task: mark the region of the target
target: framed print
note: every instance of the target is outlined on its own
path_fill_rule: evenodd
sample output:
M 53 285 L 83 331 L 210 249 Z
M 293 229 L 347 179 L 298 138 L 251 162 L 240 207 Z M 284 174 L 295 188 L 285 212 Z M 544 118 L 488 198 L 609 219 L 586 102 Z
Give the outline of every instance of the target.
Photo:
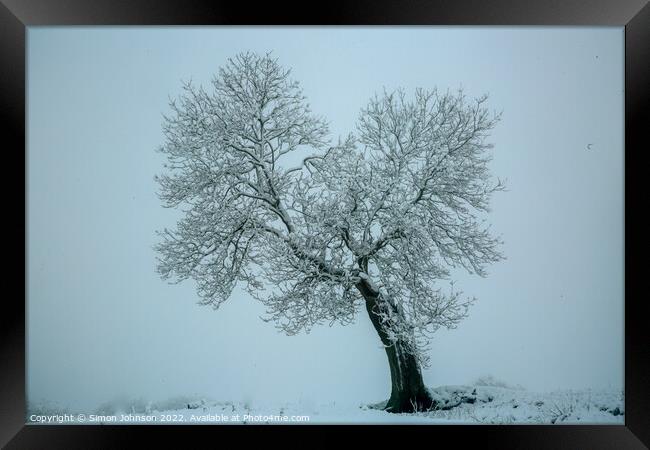
M 3 320 L 2 444 L 10 448 L 132 447 L 135 434 L 187 441 L 246 431 L 330 436 L 332 431 L 384 437 L 463 441 L 500 448 L 647 448 L 648 358 L 643 296 L 634 292 L 641 264 L 635 264 L 637 230 L 625 207 L 634 196 L 648 101 L 648 53 L 650 9 L 643 1 L 547 4 L 458 2 L 454 4 L 378 2 L 323 6 L 318 13 L 269 4 L 256 11 L 227 2 L 197 2 L 189 7 L 173 1 L 121 3 L 116 2 L 2 1 L 3 121 L 11 155 L 22 155 L 24 192 L 24 299 L 11 296 Z

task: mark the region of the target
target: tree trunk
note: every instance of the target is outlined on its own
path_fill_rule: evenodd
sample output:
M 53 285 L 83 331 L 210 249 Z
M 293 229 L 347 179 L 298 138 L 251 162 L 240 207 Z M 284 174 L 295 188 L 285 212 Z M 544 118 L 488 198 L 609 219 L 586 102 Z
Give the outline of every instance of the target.
M 357 286 L 366 301 L 366 307 L 371 321 L 381 340 L 384 345 L 390 368 L 392 389 L 390 397 L 384 410 L 395 413 L 403 413 L 427 410 L 433 406 L 433 399 L 423 383 L 420 367 L 416 358 L 404 349 L 404 345 L 399 342 L 391 342 L 377 314 L 379 302 L 384 301 L 379 294 L 373 292 L 366 286 L 361 285 Z

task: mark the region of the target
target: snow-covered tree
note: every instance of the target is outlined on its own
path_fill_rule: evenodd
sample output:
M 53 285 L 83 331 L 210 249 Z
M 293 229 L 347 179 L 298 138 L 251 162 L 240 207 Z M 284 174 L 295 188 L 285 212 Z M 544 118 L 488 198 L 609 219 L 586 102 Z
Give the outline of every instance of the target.
M 450 277 L 450 268 L 460 267 L 485 276 L 485 266 L 501 259 L 496 238 L 492 237 L 484 218 L 491 194 L 503 187 L 488 171 L 490 145 L 485 140 L 499 118 L 484 107 L 485 97 L 468 101 L 463 94 L 417 89 L 411 99 L 401 90 L 375 96 L 361 112 L 355 133 L 332 143 L 326 121 L 312 113 L 298 84 L 272 56 L 243 53 L 229 60 L 213 79 L 210 90 L 186 84 L 180 98 L 171 102 L 172 114 L 164 120 L 165 143 L 160 150 L 167 156 L 166 173 L 158 177 L 160 196 L 166 207 L 183 207 L 184 215 L 175 229 L 160 232 L 158 271 L 164 279 L 195 279 L 201 303 L 217 308 L 239 283 L 266 306 L 268 318 L 289 335 L 322 323 L 350 323 L 363 305 L 385 348 L 391 372 L 392 390 L 386 409 L 396 413 L 431 407 L 432 399 L 422 380 L 421 367 L 427 364 L 425 349 L 431 334 L 441 327 L 453 328 L 464 318 L 473 299 L 464 298 L 459 291 L 441 289 L 440 283 Z M 288 158 L 302 163 L 286 164 Z

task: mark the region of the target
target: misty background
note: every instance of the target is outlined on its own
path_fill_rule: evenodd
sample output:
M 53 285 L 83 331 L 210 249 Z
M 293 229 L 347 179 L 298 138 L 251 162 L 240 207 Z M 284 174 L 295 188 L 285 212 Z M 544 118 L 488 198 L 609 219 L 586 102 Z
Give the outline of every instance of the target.
M 417 87 L 455 90 L 462 86 L 470 98 L 489 92 L 488 106 L 504 114 L 493 134 L 493 175 L 507 179 L 508 192 L 494 194 L 490 219 L 494 232 L 502 237 L 507 260 L 489 267 L 486 279 L 455 271 L 456 288 L 479 299 L 456 330 L 439 330 L 430 345 L 431 365 L 423 374 L 426 385 L 464 384 L 486 374 L 537 391 L 564 388 L 623 388 L 623 338 L 624 28 L 501 27 L 222 27 L 28 27 L 27 202 L 27 400 L 46 400 L 77 408 L 93 408 L 118 396 L 159 400 L 178 395 L 200 394 L 219 400 L 359 403 L 385 400 L 391 392 L 387 358 L 364 309 L 353 326 L 316 327 L 310 334 L 287 337 L 259 319 L 265 309 L 240 289 L 217 311 L 198 305 L 193 281 L 170 286 L 156 275 L 155 230 L 173 227 L 180 212 L 162 208 L 153 176 L 162 172 L 163 156 L 155 151 L 163 142 L 162 113 L 169 113 L 168 100 L 180 94 L 183 80 L 205 85 L 228 58 L 241 51 L 272 52 L 301 84 L 313 110 L 330 121 L 333 138 L 354 130 L 358 113 L 375 91 L 403 87 L 409 95 Z

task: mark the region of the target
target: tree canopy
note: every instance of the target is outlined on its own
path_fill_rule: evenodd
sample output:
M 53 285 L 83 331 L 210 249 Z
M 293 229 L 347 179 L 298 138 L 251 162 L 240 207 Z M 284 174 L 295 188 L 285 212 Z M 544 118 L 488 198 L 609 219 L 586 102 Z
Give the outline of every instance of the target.
M 456 290 L 444 291 L 440 282 L 449 278 L 451 268 L 460 267 L 482 276 L 486 274 L 486 266 L 503 258 L 485 218 L 492 192 L 503 189 L 502 183 L 492 177 L 489 167 L 491 145 L 486 140 L 500 117 L 486 109 L 487 96 L 469 100 L 462 91 L 454 92 L 418 89 L 410 96 L 401 90 L 378 93 L 362 108 L 354 132 L 333 142 L 326 121 L 312 112 L 297 81 L 270 55 L 243 53 L 229 60 L 213 79 L 209 90 L 186 83 L 183 94 L 171 103 L 172 113 L 164 118 L 165 143 L 159 150 L 167 156 L 166 172 L 157 177 L 164 206 L 184 208 L 184 216 L 173 230 L 160 231 L 158 272 L 167 280 L 195 279 L 201 303 L 217 307 L 228 298 L 237 282 L 266 306 L 267 316 L 290 335 L 324 322 L 350 323 L 364 300 L 363 292 L 381 294 L 379 317 L 391 340 L 402 342 L 407 350 L 426 364 L 424 348 L 431 334 L 441 326 L 454 327 L 466 314 L 471 301 Z M 299 166 L 290 166 L 285 161 L 288 154 L 301 155 Z

